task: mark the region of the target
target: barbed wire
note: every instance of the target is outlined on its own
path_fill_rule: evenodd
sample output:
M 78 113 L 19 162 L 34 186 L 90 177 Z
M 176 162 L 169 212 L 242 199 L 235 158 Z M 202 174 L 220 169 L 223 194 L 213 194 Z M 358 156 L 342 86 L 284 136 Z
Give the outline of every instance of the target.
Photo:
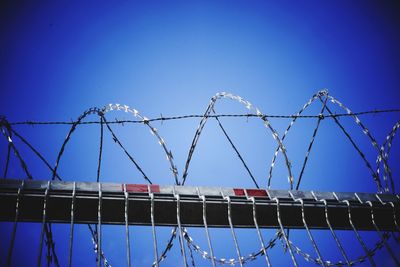
M 108 121 L 108 124 L 120 124 L 141 123 L 162 121 L 180 120 L 184 119 L 207 118 L 257 118 L 288 119 L 314 119 L 335 118 L 357 116 L 380 114 L 389 113 L 399 113 L 400 109 L 377 109 L 373 110 L 370 110 L 358 112 L 354 112 L 351 114 L 345 113 L 329 114 L 305 115 L 300 115 L 296 114 L 292 115 L 284 115 L 262 114 L 255 114 L 251 113 L 245 114 L 222 114 L 206 115 L 194 114 L 178 116 L 170 116 L 166 117 L 162 116 L 153 118 L 147 118 L 140 120 L 120 120 L 116 118 L 114 121 Z M 101 121 L 73 121 L 75 120 L 67 121 L 28 121 L 18 121 L 14 122 L 10 121 L 7 123 L 12 126 L 17 125 L 72 125 L 77 124 L 81 125 L 96 124 L 101 124 Z M 6 117 L 0 114 L 0 118 L 5 118 Z M 0 125 L 2 124 L 2 120 L 0 119 Z

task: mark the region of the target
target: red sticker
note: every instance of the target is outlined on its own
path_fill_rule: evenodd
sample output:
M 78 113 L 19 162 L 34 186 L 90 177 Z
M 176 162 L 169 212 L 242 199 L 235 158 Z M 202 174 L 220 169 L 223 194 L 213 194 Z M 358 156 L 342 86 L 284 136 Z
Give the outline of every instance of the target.
M 126 188 L 127 192 L 145 193 L 148 193 L 148 185 L 140 184 L 126 184 Z M 155 193 L 159 193 L 160 191 L 160 186 L 158 185 L 150 185 L 150 188 L 151 192 Z
M 244 189 L 235 189 L 234 187 L 233 191 L 234 189 L 235 196 L 245 196 Z
M 248 196 L 267 196 L 267 192 L 265 190 L 261 189 L 246 189 Z
M 251 197 L 258 197 L 258 196 L 262 197 L 267 196 L 267 194 L 265 190 L 261 189 L 236 189 L 238 188 L 234 189 L 235 196 L 245 196 L 245 190 L 246 190 L 248 196 Z

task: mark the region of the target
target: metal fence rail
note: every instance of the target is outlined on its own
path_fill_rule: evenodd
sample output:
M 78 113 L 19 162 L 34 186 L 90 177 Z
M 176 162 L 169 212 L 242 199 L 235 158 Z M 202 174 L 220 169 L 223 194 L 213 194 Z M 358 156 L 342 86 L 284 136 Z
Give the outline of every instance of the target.
M 98 223 L 100 211 L 102 224 L 126 224 L 125 213 L 128 213 L 127 222 L 133 225 L 151 225 L 151 202 L 154 201 L 154 224 L 160 226 L 177 226 L 177 205 L 179 196 L 180 212 L 180 219 L 183 226 L 199 226 L 204 227 L 203 212 L 203 195 L 205 200 L 207 211 L 205 215 L 209 227 L 229 227 L 228 204 L 228 196 L 231 206 L 232 222 L 235 227 L 255 227 L 253 219 L 253 198 L 257 215 L 258 227 L 279 227 L 277 210 L 279 201 L 279 206 L 282 225 L 286 228 L 305 228 L 301 213 L 305 213 L 305 219 L 309 228 L 325 229 L 329 228 L 325 215 L 326 209 L 329 214 L 332 228 L 351 230 L 352 226 L 349 217 L 350 211 L 353 218 L 352 222 L 358 230 L 376 230 L 370 217 L 373 210 L 376 223 L 380 229 L 387 231 L 397 231 L 395 218 L 400 218 L 400 200 L 398 195 L 386 194 L 354 193 L 273 190 L 203 187 L 144 185 L 128 184 L 67 182 L 31 180 L 24 181 L 7 179 L 0 182 L 0 221 L 14 221 L 17 215 L 16 208 L 18 202 L 18 221 L 41 222 L 43 218 L 43 206 L 46 199 L 46 222 L 59 223 L 70 223 L 72 213 L 74 223 Z M 125 195 L 125 189 L 127 194 L 127 204 Z M 101 210 L 97 210 L 101 202 Z M 129 208 L 125 211 L 126 204 Z M 151 198 L 150 193 L 155 197 Z

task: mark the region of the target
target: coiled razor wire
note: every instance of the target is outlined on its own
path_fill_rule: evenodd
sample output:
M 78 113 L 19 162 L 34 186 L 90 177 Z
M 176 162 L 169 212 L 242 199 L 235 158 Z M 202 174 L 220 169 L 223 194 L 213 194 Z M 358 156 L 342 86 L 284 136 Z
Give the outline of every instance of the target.
M 157 129 L 151 126 L 146 117 L 140 115 L 136 109 L 132 109 L 126 105 L 114 104 L 116 105 L 110 104 L 102 109 L 94 108 L 89 109 L 82 114 L 72 126 L 64 141 L 58 154 L 55 166 L 53 170 L 53 180 L 57 177 L 56 175 L 58 167 L 66 146 L 70 139 L 73 133 L 82 120 L 89 115 L 94 114 L 99 116 L 101 120 L 106 126 L 113 138 L 113 139 L 121 148 L 133 163 L 137 169 L 148 183 L 152 184 L 151 180 L 147 176 L 139 165 L 131 155 L 126 149 L 108 124 L 104 114 L 114 110 L 119 111 L 123 111 L 131 114 L 135 117 L 139 118 L 150 128 L 150 132 L 157 138 L 159 144 L 163 149 L 166 155 L 166 157 L 171 167 L 170 169 L 173 175 L 176 184 L 179 184 L 178 179 L 178 172 L 176 167 L 173 161 L 173 157 L 172 152 L 168 149 L 166 144 L 164 140 L 158 133 Z M 111 266 L 105 257 L 103 252 L 98 252 L 97 248 L 98 244 L 97 232 L 95 232 L 90 229 L 92 234 L 92 239 L 95 246 L 95 252 L 100 254 L 103 259 L 106 266 Z M 98 175 L 101 162 L 101 153 L 99 154 Z M 102 146 L 102 141 L 100 144 L 100 149 Z M 169 245 L 174 238 L 168 243 Z M 161 255 L 165 255 L 166 252 Z M 98 176 L 97 180 L 100 178 Z M 167 249 L 169 246 L 167 244 Z
M 208 119 L 210 114 L 214 109 L 215 104 L 219 99 L 224 98 L 230 99 L 238 102 L 242 104 L 249 110 L 255 112 L 258 117 L 263 121 L 265 127 L 271 131 L 273 139 L 277 141 L 280 150 L 284 156 L 286 165 L 288 172 L 288 179 L 291 190 L 293 186 L 293 178 L 291 168 L 291 164 L 289 160 L 287 155 L 286 150 L 277 132 L 272 126 L 267 117 L 263 116 L 262 117 L 263 113 L 256 107 L 255 107 L 248 101 L 239 96 L 234 95 L 230 93 L 223 92 L 215 95 L 211 100 L 205 112 L 203 117 L 200 122 L 195 133 L 187 158 L 185 165 L 184 171 L 182 177 L 182 185 L 184 184 L 188 174 L 188 171 L 193 154 L 203 129 Z M 276 154 L 279 152 L 275 152 Z
M 377 158 L 376 163 L 376 172 L 379 177 L 380 171 L 380 166 L 383 159 L 385 163 L 386 161 L 386 164 L 384 164 L 384 171 L 383 176 L 385 180 L 386 178 L 384 177 L 389 176 L 390 181 L 393 183 L 393 178 L 391 170 L 387 165 L 387 163 L 392 145 L 393 140 L 397 132 L 397 131 L 400 127 L 400 121 L 398 121 L 392 128 L 390 132 L 387 136 L 382 146 L 381 145 L 380 153 Z M 392 190 L 393 194 L 395 191 L 393 186 Z
M 257 183 L 251 173 L 242 157 L 224 129 L 219 119 L 221 117 L 256 117 L 261 119 L 265 127 L 271 131 L 273 137 L 279 145 L 274 152 L 268 175 L 268 189 L 271 184 L 273 170 L 279 151 L 284 155 L 290 189 L 293 189 L 294 180 L 291 169 L 291 165 L 283 142 L 289 131 L 298 118 L 317 118 L 318 122 L 313 134 L 301 171 L 296 189 L 298 189 L 302 175 L 310 153 L 320 122 L 325 118 L 332 118 L 348 138 L 365 163 L 378 187 L 378 192 L 390 192 L 389 183 L 391 187 L 391 191 L 395 192 L 392 174 L 388 164 L 388 159 L 393 140 L 400 125 L 400 121 L 395 124 L 380 148 L 368 129 L 359 119 L 358 115 L 375 114 L 386 112 L 399 112 L 400 109 L 384 110 L 374 110 L 354 113 L 340 102 L 328 94 L 328 90 L 323 90 L 316 93 L 303 107 L 296 115 L 265 115 L 248 101 L 239 96 L 224 92 L 216 94 L 211 100 L 203 115 L 190 115 L 149 119 L 140 115 L 136 109 L 131 109 L 128 105 L 111 104 L 101 109 L 97 108 L 92 108 L 84 112 L 75 122 L 8 122 L 4 117 L 0 117 L 0 125 L 3 136 L 7 139 L 8 145 L 4 178 L 7 174 L 11 149 L 19 161 L 22 168 L 27 175 L 28 179 L 33 179 L 25 162 L 12 141 L 12 133 L 16 136 L 36 154 L 46 165 L 52 173 L 52 180 L 56 179 L 61 180 L 57 172 L 58 167 L 66 146 L 77 126 L 83 124 L 98 124 L 105 125 L 115 141 L 129 158 L 148 183 L 153 183 L 126 149 L 110 127 L 111 124 L 135 123 L 146 124 L 162 148 L 170 165 L 170 169 L 174 178 L 176 185 L 185 185 L 191 160 L 203 129 L 209 118 L 215 118 L 233 148 L 244 166 L 253 179 L 254 184 L 258 187 Z M 189 118 L 201 118 L 190 147 L 181 181 L 179 181 L 177 168 L 173 161 L 172 151 L 168 149 L 164 139 L 158 134 L 158 130 L 149 124 L 154 121 L 165 121 Z M 43 156 L 24 138 L 11 127 L 20 124 L 41 125 L 67 124 L 72 126 L 58 154 L 55 165 L 53 169 Z M 351 116 L 371 142 L 372 146 L 377 149 L 378 153 L 375 171 L 351 137 L 336 118 Z M 248 114 L 215 114 L 215 103 L 222 98 L 233 100 L 238 102 L 254 113 Z M 233 259 L 216 258 L 212 259 L 221 264 L 230 264 L 245 263 L 256 259 L 259 255 L 263 255 L 265 250 L 273 247 L 277 239 L 282 239 L 283 233 L 279 229 L 267 245 L 258 251 L 240 259 Z M 182 234 L 188 245 L 191 253 L 191 248 L 205 259 L 211 260 L 210 254 L 198 246 L 185 228 L 182 228 Z M 292 118 L 281 139 L 267 118 Z M 114 110 L 132 114 L 137 120 L 112 121 L 108 122 L 104 114 Z M 317 98 L 324 104 L 320 114 L 316 115 L 302 115 L 303 111 L 309 107 Z M 321 265 L 321 260 L 312 257 L 288 240 L 288 243 L 295 253 L 301 256 L 307 261 L 311 261 Z M 172 230 L 171 236 L 164 250 L 159 258 L 158 263 L 164 260 L 172 247 L 176 236 L 177 227 Z M 97 233 L 89 225 L 96 253 L 100 253 L 105 266 L 111 266 L 105 257 L 103 251 L 97 251 L 99 244 Z M 48 262 L 52 259 L 50 252 L 51 247 L 54 258 L 57 259 L 52 238 L 51 227 L 49 232 L 45 226 L 48 249 Z M 383 238 L 370 251 L 370 256 L 380 249 L 390 236 L 387 232 L 382 234 Z M 326 105 L 326 99 L 342 108 L 346 113 L 334 114 Z M 99 179 L 100 173 L 103 128 L 101 128 L 101 137 L 97 179 Z M 87 116 L 93 114 L 100 116 L 100 121 L 83 121 Z M 369 254 L 350 261 L 352 265 L 365 261 Z M 342 266 L 343 262 L 332 263 L 331 261 L 323 261 L 328 266 Z M 384 189 L 380 179 L 381 174 L 380 168 L 383 162 L 383 180 L 385 184 Z M 329 114 L 324 115 L 325 107 Z M 195 260 L 191 257 L 193 266 Z

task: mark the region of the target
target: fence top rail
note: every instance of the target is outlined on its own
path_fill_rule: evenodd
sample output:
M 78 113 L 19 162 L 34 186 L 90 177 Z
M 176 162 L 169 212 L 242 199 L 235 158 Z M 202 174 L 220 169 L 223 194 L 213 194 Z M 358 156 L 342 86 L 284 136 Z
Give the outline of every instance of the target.
M 132 184 L 110 183 L 101 183 L 101 189 L 103 193 L 124 193 L 124 189 L 129 194 L 141 193 L 149 194 L 147 193 L 174 195 L 189 195 L 219 197 L 230 197 L 263 198 L 271 200 L 275 199 L 290 200 L 302 199 L 303 200 L 313 200 L 318 201 L 322 200 L 331 201 L 344 201 L 344 200 L 363 203 L 369 201 L 383 204 L 391 202 L 394 203 L 400 203 L 400 195 L 384 193 L 346 192 L 328 192 L 312 191 L 290 190 L 272 190 L 256 189 L 234 188 L 225 187 L 189 186 L 163 185 Z M 56 181 L 36 180 L 4 179 L 0 179 L 0 190 L 5 191 L 10 190 L 14 191 L 20 188 L 24 191 L 27 190 L 45 190 L 49 187 L 49 191 L 65 191 L 72 192 L 75 186 L 75 191 L 94 192 L 99 192 L 99 183 L 93 182 L 78 182 Z

